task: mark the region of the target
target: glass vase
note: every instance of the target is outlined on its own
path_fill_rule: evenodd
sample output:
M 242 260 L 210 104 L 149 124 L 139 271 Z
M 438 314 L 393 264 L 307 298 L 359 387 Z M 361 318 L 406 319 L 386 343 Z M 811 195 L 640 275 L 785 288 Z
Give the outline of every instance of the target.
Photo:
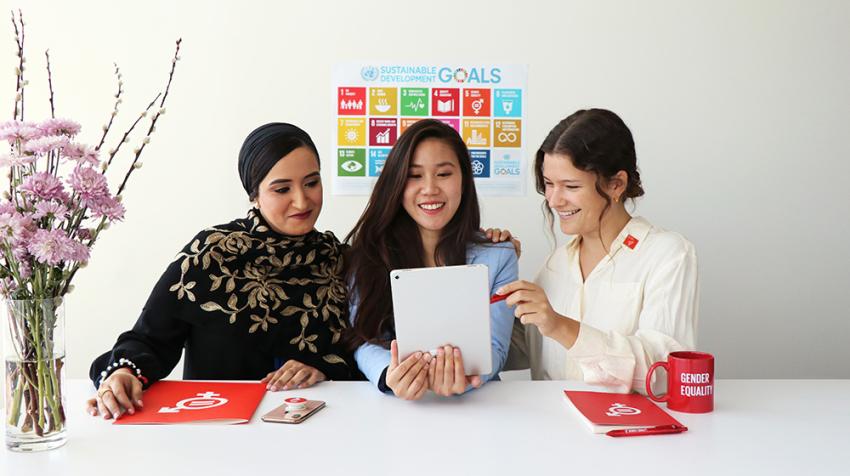
M 66 441 L 66 426 L 64 392 L 65 329 L 64 324 L 64 302 L 62 298 L 26 300 L 3 300 L 3 344 L 5 379 L 5 441 L 8 449 L 21 452 L 48 450 L 62 446 Z

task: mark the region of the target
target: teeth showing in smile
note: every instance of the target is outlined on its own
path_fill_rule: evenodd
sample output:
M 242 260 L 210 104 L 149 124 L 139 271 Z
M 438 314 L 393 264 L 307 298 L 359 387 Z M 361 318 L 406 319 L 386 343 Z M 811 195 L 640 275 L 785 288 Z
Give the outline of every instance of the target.
M 558 212 L 559 216 L 563 217 L 564 218 L 569 217 L 574 215 L 580 211 L 580 209 L 575 209 L 577 210 L 565 211 L 561 212 L 561 211 Z
M 432 210 L 437 210 L 443 207 L 445 205 L 442 203 L 435 203 L 431 204 L 420 204 L 419 207 L 425 210 L 434 211 Z

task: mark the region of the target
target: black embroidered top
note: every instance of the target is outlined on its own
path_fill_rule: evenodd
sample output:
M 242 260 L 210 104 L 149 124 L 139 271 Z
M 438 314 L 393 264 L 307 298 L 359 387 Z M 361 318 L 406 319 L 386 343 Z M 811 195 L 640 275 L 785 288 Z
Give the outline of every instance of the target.
M 120 335 L 112 350 L 95 359 L 90 370 L 91 380 L 98 386 L 105 370 L 122 359 L 133 361 L 150 384 L 167 376 L 178 362 L 185 347 L 183 378 L 188 379 L 231 380 L 259 380 L 288 360 L 294 359 L 319 369 L 331 380 L 345 380 L 359 377 L 351 355 L 340 345 L 341 332 L 348 325 L 346 291 L 343 279 L 342 246 L 332 233 L 313 231 L 303 236 L 284 236 L 271 230 L 257 209 L 252 209 L 246 218 L 203 230 L 180 252 L 156 284 L 133 329 Z

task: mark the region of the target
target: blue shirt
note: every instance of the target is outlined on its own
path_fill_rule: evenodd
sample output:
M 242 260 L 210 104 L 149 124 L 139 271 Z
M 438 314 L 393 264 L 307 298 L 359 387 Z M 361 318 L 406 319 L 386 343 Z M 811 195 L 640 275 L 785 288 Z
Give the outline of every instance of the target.
M 518 279 L 518 261 L 514 246 L 509 242 L 494 244 L 490 243 L 469 245 L 467 252 L 467 264 L 485 264 L 488 268 L 490 296 L 502 286 Z M 513 313 L 504 300 L 490 305 L 490 318 L 493 373 L 480 376 L 483 383 L 493 379 L 498 379 L 498 373 L 503 367 L 507 358 L 514 319 Z M 376 344 L 364 343 L 355 351 L 354 356 L 359 368 L 370 381 L 377 386 L 384 371 L 390 364 L 390 350 Z M 351 320 L 354 320 L 359 302 L 354 292 L 351 291 L 349 303 Z

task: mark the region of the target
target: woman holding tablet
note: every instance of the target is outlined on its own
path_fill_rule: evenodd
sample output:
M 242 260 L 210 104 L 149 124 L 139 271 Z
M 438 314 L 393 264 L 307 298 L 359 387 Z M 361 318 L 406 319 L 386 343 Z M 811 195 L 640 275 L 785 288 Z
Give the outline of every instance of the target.
M 534 283 L 518 281 L 499 289 L 498 294 L 510 294 L 506 301 L 526 327 L 529 359 L 533 379 L 575 379 L 625 392 L 632 390 L 645 391 L 645 376 L 652 363 L 666 358 L 669 352 L 695 348 L 698 311 L 697 257 L 693 245 L 680 234 L 660 229 L 643 218 L 630 216 L 623 202 L 643 195 L 632 135 L 625 123 L 613 112 L 599 109 L 577 111 L 559 123 L 547 136 L 536 155 L 534 170 L 538 192 L 545 196 L 543 210 L 551 226 L 556 212 L 562 233 L 575 236 L 569 243 L 555 250 L 544 263 Z
M 503 301 L 490 306 L 491 338 L 493 361 L 493 374 L 480 376 L 467 376 L 464 370 L 462 350 L 448 346 L 438 349 L 434 357 L 428 352 L 417 352 L 400 361 L 396 344 L 389 273 L 395 269 L 474 264 L 486 264 L 489 269 L 490 292 L 517 279 L 517 258 L 514 246 L 509 243 L 492 244 L 479 230 L 480 216 L 469 153 L 462 139 L 452 127 L 436 120 L 420 120 L 407 129 L 390 152 L 365 210 L 346 240 L 351 242 L 348 264 L 347 279 L 350 286 L 350 313 L 352 324 L 349 340 L 360 370 L 383 392 L 391 392 L 403 399 L 418 400 L 429 390 L 444 396 L 460 394 L 497 376 L 506 359 L 512 330 L 513 316 Z M 423 296 L 422 299 L 439 299 L 439 296 Z

